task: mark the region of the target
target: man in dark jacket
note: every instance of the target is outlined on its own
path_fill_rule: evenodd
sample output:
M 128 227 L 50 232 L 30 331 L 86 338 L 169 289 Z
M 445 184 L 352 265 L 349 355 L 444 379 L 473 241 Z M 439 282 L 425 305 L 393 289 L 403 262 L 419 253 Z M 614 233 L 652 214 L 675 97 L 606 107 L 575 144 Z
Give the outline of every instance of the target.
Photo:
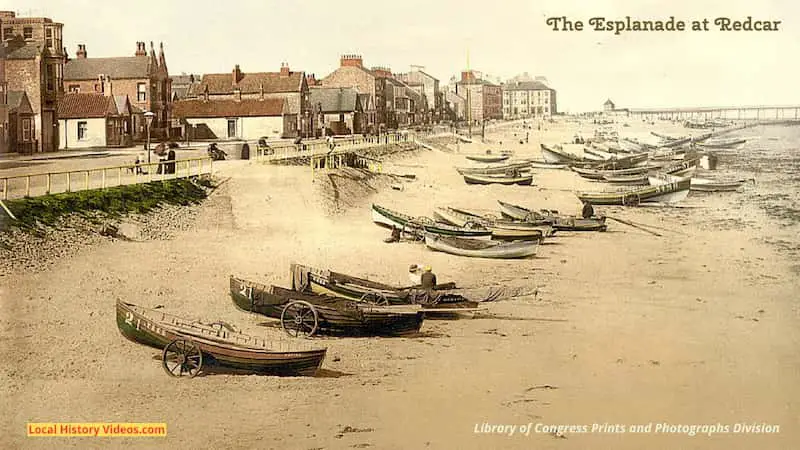
M 421 276 L 421 286 L 423 290 L 429 291 L 433 291 L 437 283 L 436 276 L 432 273 L 432 269 L 429 265 L 424 268 L 424 272 Z
M 594 211 L 592 205 L 588 202 L 584 202 L 582 212 L 582 216 L 585 220 L 590 218 L 594 215 Z

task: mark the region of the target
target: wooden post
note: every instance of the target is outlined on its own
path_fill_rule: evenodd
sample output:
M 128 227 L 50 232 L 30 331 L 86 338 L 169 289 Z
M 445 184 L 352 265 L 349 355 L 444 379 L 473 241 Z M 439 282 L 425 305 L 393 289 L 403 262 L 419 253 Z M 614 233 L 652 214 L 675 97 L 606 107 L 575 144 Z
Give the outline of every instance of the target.
M 26 177 L 26 192 L 25 196 L 28 197 L 30 196 L 30 175 L 29 175 L 27 176 Z
M 72 173 L 68 172 L 66 174 L 66 192 L 70 192 L 71 190 L 71 174 Z
M 8 199 L 8 180 L 9 179 L 5 178 L 3 180 L 3 199 L 6 200 Z
M 89 189 L 90 179 L 90 171 L 86 171 L 85 176 L 85 190 L 87 190 Z
M 121 186 L 122 184 L 122 167 L 118 167 L 118 186 Z M 134 175 L 136 170 L 134 167 Z
M 101 174 L 101 189 L 105 189 L 106 187 L 106 172 L 105 168 L 103 168 Z
M 51 173 L 48 173 L 46 177 L 46 194 L 50 194 L 52 182 L 51 184 Z

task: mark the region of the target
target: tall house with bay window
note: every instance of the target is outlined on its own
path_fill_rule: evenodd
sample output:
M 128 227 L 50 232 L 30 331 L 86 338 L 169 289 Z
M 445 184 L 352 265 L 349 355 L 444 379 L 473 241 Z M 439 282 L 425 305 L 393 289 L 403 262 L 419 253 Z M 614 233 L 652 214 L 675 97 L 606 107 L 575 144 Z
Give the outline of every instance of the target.
M 63 47 L 62 34 L 63 24 L 54 22 L 50 18 L 34 17 L 17 17 L 14 12 L 0 10 L 0 32 L 5 55 L 5 76 L 8 91 L 24 92 L 33 111 L 31 129 L 33 141 L 24 151 L 55 151 L 58 145 L 58 127 L 57 116 L 58 102 L 62 93 L 63 65 L 65 55 Z
M 148 53 L 145 42 L 137 42 L 135 54 L 129 57 L 111 57 L 89 58 L 86 46 L 79 43 L 75 58 L 68 60 L 64 67 L 63 89 L 68 93 L 103 93 L 107 86 L 113 85 L 114 95 L 126 95 L 130 100 L 133 112 L 132 117 L 133 138 L 138 141 L 146 139 L 146 123 L 143 112 L 150 111 L 155 115 L 151 126 L 151 135 L 156 139 L 163 139 L 174 135 L 177 131 L 172 120 L 172 106 L 171 83 L 165 57 L 163 42 L 159 47 L 158 54 L 152 42 Z

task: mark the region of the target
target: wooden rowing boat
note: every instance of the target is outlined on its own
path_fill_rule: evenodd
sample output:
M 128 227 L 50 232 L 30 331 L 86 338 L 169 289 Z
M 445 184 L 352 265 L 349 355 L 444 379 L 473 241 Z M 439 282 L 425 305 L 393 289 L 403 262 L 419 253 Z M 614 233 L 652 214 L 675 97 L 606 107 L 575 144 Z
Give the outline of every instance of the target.
M 667 203 L 675 203 L 683 200 L 688 196 L 691 182 L 691 179 L 687 177 L 674 182 L 653 186 L 654 185 L 613 191 L 593 192 L 576 192 L 576 196 L 582 201 L 595 205 L 612 205 L 637 206 L 642 203 L 650 203 L 654 202 Z
M 532 168 L 541 169 L 567 169 L 569 166 L 566 164 L 553 163 L 541 162 L 532 162 L 531 165 Z
M 470 214 L 458 209 L 447 207 L 439 207 L 434 209 L 434 216 L 445 222 L 458 226 L 466 226 L 471 223 L 477 223 L 492 231 L 492 238 L 502 240 L 537 240 L 551 236 L 555 233 L 555 229 L 551 226 L 545 223 L 540 224 L 516 221 L 497 219 L 491 219 Z
M 481 175 L 500 174 L 504 174 L 510 171 L 516 170 L 521 172 L 525 172 L 531 169 L 531 161 L 524 161 L 515 163 L 502 165 L 482 167 L 469 167 L 455 168 L 462 175 L 466 174 Z
M 325 269 L 320 269 L 300 264 L 293 263 L 290 268 L 292 279 L 292 289 L 301 292 L 312 292 L 337 296 L 366 303 L 396 305 L 421 305 L 423 311 L 428 314 L 463 312 L 474 312 L 484 309 L 479 307 L 479 302 L 469 300 L 459 294 L 448 292 L 456 287 L 454 283 L 438 284 L 431 293 L 421 290 L 419 286 L 398 287 Z
M 711 192 L 733 192 L 739 190 L 748 180 L 744 179 L 738 180 L 731 180 L 727 181 L 698 178 L 692 178 L 690 190 L 692 191 Z
M 123 336 L 135 342 L 159 349 L 164 349 L 165 369 L 169 363 L 166 357 L 169 346 L 176 342 L 192 347 L 198 348 L 199 352 L 174 365 L 173 375 L 196 374 L 202 365 L 202 361 L 211 359 L 222 366 L 260 373 L 314 375 L 322 363 L 326 354 L 326 348 L 313 347 L 286 340 L 269 340 L 237 332 L 225 327 L 206 324 L 186 319 L 154 309 L 146 308 L 117 300 L 116 315 L 117 325 Z
M 470 160 L 487 163 L 500 162 L 509 159 L 509 155 L 497 155 L 488 154 L 484 155 L 468 155 L 464 157 Z
M 490 240 L 492 234 L 490 230 L 483 228 L 474 228 L 456 227 L 449 225 L 434 222 L 432 219 L 425 217 L 416 218 L 373 204 L 372 207 L 372 217 L 374 222 L 379 225 L 392 228 L 398 228 L 410 232 L 414 232 L 420 235 L 424 232 L 464 238 Z
M 502 215 L 521 221 L 541 223 L 543 221 L 550 224 L 556 231 L 607 231 L 606 219 L 604 216 L 585 218 L 574 216 L 560 215 L 544 210 L 540 212 L 535 211 L 516 205 L 500 201 L 498 201 Z
M 538 249 L 539 241 L 513 241 L 509 242 L 497 241 L 480 241 L 441 236 L 432 234 L 425 234 L 425 242 L 428 248 L 438 251 L 460 256 L 501 259 L 516 259 L 529 257 L 535 255 Z
M 230 295 L 235 305 L 240 309 L 280 320 L 283 327 L 292 335 L 312 336 L 318 331 L 389 336 L 403 336 L 417 333 L 423 322 L 423 313 L 418 305 L 396 306 L 379 306 L 331 295 L 313 293 L 299 292 L 274 286 L 269 286 L 230 276 Z
M 487 185 L 491 184 L 512 185 L 517 185 L 530 186 L 533 181 L 533 175 L 516 175 L 518 176 L 499 175 L 463 174 L 464 181 L 468 184 Z
M 583 162 L 580 157 L 567 153 L 554 147 L 550 147 L 544 144 L 540 144 L 541 151 L 543 158 L 546 163 L 557 164 L 567 164 L 579 162 Z

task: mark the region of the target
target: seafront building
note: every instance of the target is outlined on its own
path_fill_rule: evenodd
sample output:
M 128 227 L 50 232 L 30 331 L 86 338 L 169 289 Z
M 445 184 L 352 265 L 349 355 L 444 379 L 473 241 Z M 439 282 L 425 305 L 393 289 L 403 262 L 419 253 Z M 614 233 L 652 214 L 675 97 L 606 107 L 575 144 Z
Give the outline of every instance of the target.
M 557 104 L 556 91 L 540 81 L 512 81 L 503 85 L 503 117 L 507 119 L 532 118 L 547 118 L 553 115 L 557 114 Z
M 471 70 L 466 70 L 461 72 L 461 79 L 456 84 L 456 94 L 466 99 L 466 119 L 475 122 L 481 122 L 486 120 L 499 119 L 503 119 L 502 98 L 502 90 L 501 86 L 480 78 L 476 72 Z

